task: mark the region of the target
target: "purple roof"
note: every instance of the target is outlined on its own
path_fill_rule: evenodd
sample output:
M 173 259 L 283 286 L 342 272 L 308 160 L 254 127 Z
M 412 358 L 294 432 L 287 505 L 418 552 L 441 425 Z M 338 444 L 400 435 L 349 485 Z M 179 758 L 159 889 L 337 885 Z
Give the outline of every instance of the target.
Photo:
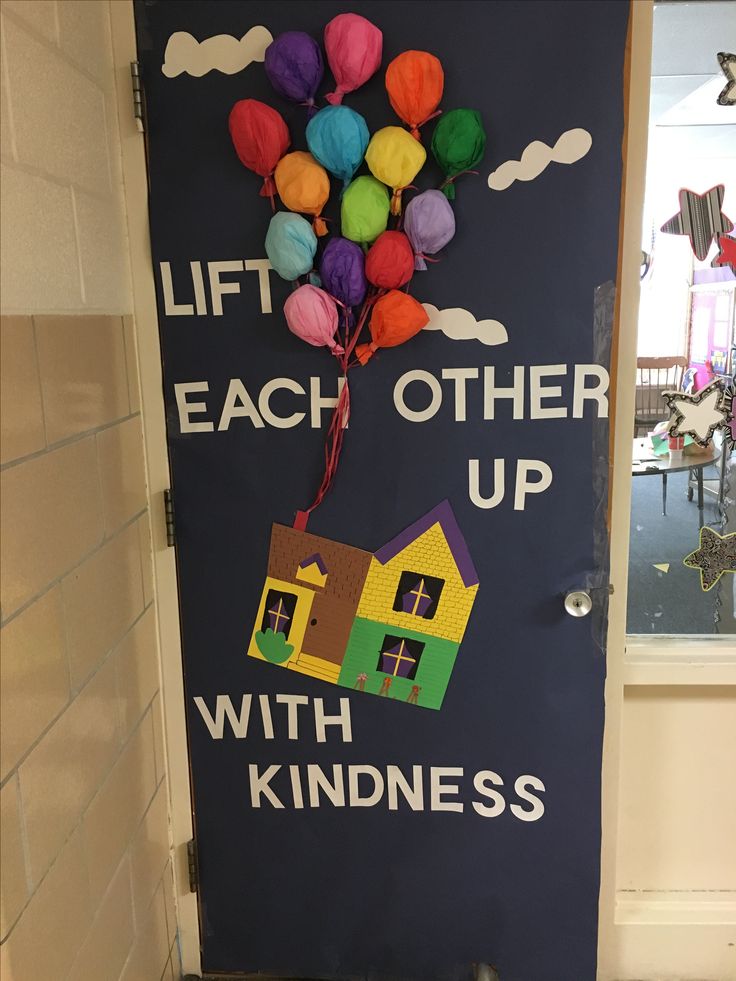
M 323 559 L 319 553 L 314 553 L 300 562 L 299 567 L 300 569 L 304 569 L 314 564 L 316 564 L 321 574 L 325 575 L 328 571 Z
M 424 516 L 416 521 L 375 553 L 375 557 L 383 566 L 435 524 L 440 524 L 464 584 L 467 587 L 479 584 L 479 578 L 463 536 L 457 523 L 454 513 L 448 500 L 444 500 Z

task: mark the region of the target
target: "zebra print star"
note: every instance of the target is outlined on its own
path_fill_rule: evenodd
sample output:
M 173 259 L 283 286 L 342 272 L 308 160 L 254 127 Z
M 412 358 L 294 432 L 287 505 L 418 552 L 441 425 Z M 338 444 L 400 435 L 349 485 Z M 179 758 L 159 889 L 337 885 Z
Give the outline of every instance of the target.
M 699 547 L 682 560 L 687 567 L 699 569 L 702 591 L 707 592 L 715 585 L 724 573 L 736 573 L 736 532 L 722 536 L 708 526 L 704 526 L 700 531 Z
M 727 80 L 727 84 L 720 93 L 717 100 L 718 105 L 725 106 L 732 106 L 736 105 L 736 55 L 732 53 L 719 52 L 717 56 L 720 67 Z
M 734 226 L 730 219 L 721 212 L 724 194 L 724 185 L 720 184 L 701 194 L 682 188 L 679 193 L 680 211 L 662 225 L 660 231 L 669 234 L 685 235 L 689 237 L 692 249 L 697 258 L 702 261 L 706 258 L 714 237 L 732 230 Z

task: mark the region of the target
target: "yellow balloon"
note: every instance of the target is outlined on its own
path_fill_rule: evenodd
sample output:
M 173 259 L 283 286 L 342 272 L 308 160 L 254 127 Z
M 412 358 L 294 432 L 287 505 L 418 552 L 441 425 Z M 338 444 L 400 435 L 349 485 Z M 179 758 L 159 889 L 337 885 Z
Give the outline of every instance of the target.
M 426 161 L 426 152 L 422 144 L 402 127 L 390 126 L 377 131 L 370 140 L 365 156 L 366 163 L 374 177 L 392 188 L 391 213 L 396 215 L 401 213 L 401 190 L 412 183 Z
M 313 157 L 309 152 L 295 151 L 284 156 L 277 164 L 274 175 L 278 195 L 283 203 L 290 211 L 314 215 L 313 227 L 316 234 L 320 236 L 327 233 L 326 225 L 320 214 L 329 197 L 330 191 L 329 178 L 326 171 Z

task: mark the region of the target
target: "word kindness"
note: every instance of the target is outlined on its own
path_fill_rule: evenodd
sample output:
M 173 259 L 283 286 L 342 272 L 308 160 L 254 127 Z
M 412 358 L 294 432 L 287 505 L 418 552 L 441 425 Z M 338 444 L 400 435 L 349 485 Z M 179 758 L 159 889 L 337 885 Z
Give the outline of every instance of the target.
M 334 763 L 330 765 L 275 763 L 265 766 L 250 762 L 248 769 L 251 807 L 271 807 L 277 809 L 329 806 L 340 807 L 372 807 L 383 805 L 389 810 L 464 812 L 465 768 L 454 766 L 414 766 L 402 768 L 389 763 L 379 768 L 371 765 Z M 335 715 L 326 715 L 323 698 L 315 697 L 309 713 L 309 696 L 296 694 L 276 694 L 274 710 L 268 695 L 260 694 L 258 698 L 258 734 L 268 741 L 277 738 L 277 729 L 284 725 L 288 740 L 304 739 L 306 725 L 313 728 L 316 743 L 326 743 L 328 727 L 334 727 L 343 743 L 352 743 L 352 724 L 349 698 L 340 698 L 340 712 Z M 534 822 L 544 815 L 544 803 L 538 794 L 546 791 L 543 782 L 533 775 L 520 775 L 513 782 L 513 800 L 507 803 L 505 780 L 497 773 L 490 769 L 477 771 L 472 778 L 473 798 L 469 803 L 476 815 L 488 818 L 500 817 L 506 810 L 519 821 Z M 194 702 L 212 739 L 247 739 L 255 696 L 245 693 L 237 710 L 229 695 L 217 695 L 213 713 L 203 697 L 196 696 Z M 300 711 L 306 705 L 307 719 Z

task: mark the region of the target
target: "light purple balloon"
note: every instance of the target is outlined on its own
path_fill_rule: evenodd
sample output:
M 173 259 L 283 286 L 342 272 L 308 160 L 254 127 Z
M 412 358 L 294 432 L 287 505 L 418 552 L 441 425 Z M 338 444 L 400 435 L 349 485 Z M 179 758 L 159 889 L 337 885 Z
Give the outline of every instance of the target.
M 440 190 L 428 190 L 413 198 L 405 208 L 404 230 L 410 241 L 415 253 L 415 270 L 426 270 L 425 256 L 434 254 L 440 250 L 453 238 L 456 228 L 453 210 L 445 195 Z

